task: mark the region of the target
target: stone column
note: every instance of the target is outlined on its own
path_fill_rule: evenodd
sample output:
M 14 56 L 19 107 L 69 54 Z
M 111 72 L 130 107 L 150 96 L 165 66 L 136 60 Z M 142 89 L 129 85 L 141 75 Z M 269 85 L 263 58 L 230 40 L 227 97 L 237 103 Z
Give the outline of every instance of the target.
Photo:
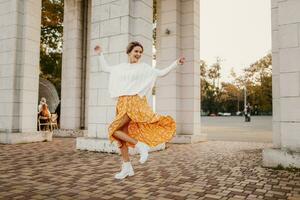
M 52 136 L 50 133 L 38 133 L 37 130 L 38 89 L 39 75 L 40 36 L 41 16 L 41 1 L 31 0 L 22 1 L 16 0 L 2 0 L 0 3 L 0 88 L 0 143 L 21 143 L 47 140 L 51 140 Z
M 175 137 L 171 142 L 178 143 L 192 143 L 206 140 L 206 135 L 201 133 L 200 118 L 200 75 L 199 28 L 200 24 L 199 17 L 199 0 L 192 1 L 188 0 L 159 0 L 157 9 L 158 13 L 157 36 L 157 68 L 163 68 L 169 65 L 181 55 L 186 56 L 186 64 L 178 68 L 165 77 L 158 80 L 156 86 L 156 108 L 158 113 L 170 115 L 176 120 L 177 128 L 177 132 Z
M 300 25 L 300 2 L 297 0 L 288 0 L 284 1 L 276 0 L 272 0 L 272 30 L 273 76 L 273 148 L 265 149 L 263 153 L 263 162 L 264 166 L 275 167 L 279 165 L 286 167 L 300 167 L 300 95 Z
M 108 140 L 108 126 L 112 121 L 115 116 L 115 100 L 110 98 L 108 91 L 108 74 L 100 71 L 96 56 L 93 51 L 94 45 L 99 44 L 102 46 L 107 62 L 112 65 L 128 61 L 126 50 L 127 45 L 130 41 L 137 40 L 143 44 L 144 48 L 143 62 L 152 63 L 152 0 L 137 0 L 133 1 L 123 0 L 108 1 L 92 0 L 91 9 L 91 31 L 89 43 L 89 62 L 88 70 L 89 84 L 88 129 L 88 137 L 82 138 L 77 138 L 77 149 L 91 150 L 95 151 L 114 152 L 118 150 L 114 144 L 110 144 Z
M 84 102 L 82 102 L 85 98 L 85 86 L 84 88 L 85 80 L 85 67 L 86 65 L 84 40 L 85 42 L 84 34 L 86 30 L 84 30 L 83 25 L 85 5 L 83 0 L 64 0 L 64 40 L 63 49 L 62 72 L 61 106 L 61 129 L 71 129 L 75 130 L 77 129 L 84 128 L 84 123 L 83 121 L 85 113 L 85 107 Z

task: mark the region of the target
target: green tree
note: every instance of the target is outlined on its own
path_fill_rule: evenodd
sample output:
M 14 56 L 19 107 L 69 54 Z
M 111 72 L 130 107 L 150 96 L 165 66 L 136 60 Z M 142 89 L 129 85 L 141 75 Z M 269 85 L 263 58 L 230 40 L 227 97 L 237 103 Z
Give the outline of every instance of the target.
M 231 74 L 233 81 L 228 83 L 222 82 L 220 86 L 216 82 L 221 76 L 220 71 L 221 67 L 219 58 L 209 69 L 204 61 L 200 61 L 201 89 L 201 107 L 204 112 L 212 113 L 225 112 L 229 112 L 234 113 L 243 109 L 244 99 L 243 101 L 244 88 L 247 88 L 247 102 L 254 106 L 256 105 L 262 114 L 268 114 L 272 112 L 272 57 L 270 53 L 249 66 L 248 68 L 245 68 L 243 74 L 239 75 L 236 74 L 232 68 Z
M 240 111 L 243 110 L 243 106 L 242 108 L 241 104 L 243 100 L 243 92 L 245 85 L 245 81 L 242 75 L 238 76 L 237 75 L 234 71 L 233 67 L 230 72 L 230 74 L 233 79 L 232 83 L 231 83 L 235 88 L 235 89 L 231 91 L 234 92 L 236 96 L 237 102 L 237 104 L 236 111 Z
M 220 98 L 220 105 L 222 105 L 222 112 L 228 112 L 233 113 L 237 111 L 239 111 L 240 95 L 240 90 L 237 86 L 232 83 L 221 82 L 222 90 Z
M 62 56 L 63 32 L 63 22 L 64 0 L 42 0 L 42 7 L 41 30 L 40 55 L 40 77 L 44 78 L 52 82 L 55 86 L 60 96 L 61 82 L 61 78 Z
M 201 86 L 200 91 L 201 89 L 200 95 L 201 93 L 201 97 L 203 100 L 206 96 L 206 93 L 208 86 L 209 83 L 208 83 L 206 79 L 207 79 L 207 65 L 205 61 L 201 60 L 200 61 L 200 79 L 201 83 L 200 84 Z
M 207 74 L 208 76 L 212 81 L 214 87 L 219 87 L 219 80 L 221 77 L 221 72 L 220 74 L 221 66 L 221 59 L 218 57 L 217 56 L 216 63 L 212 64 L 208 70 L 208 74 Z M 216 79 L 217 81 L 217 86 L 216 83 Z
M 220 95 L 219 90 L 212 82 L 214 83 L 215 77 L 217 77 L 213 67 L 208 68 L 208 66 L 206 62 L 202 60 L 200 62 L 200 67 L 201 87 L 201 110 L 210 114 L 213 113 L 217 113 L 219 108 L 218 103 L 218 99 Z
M 271 113 L 272 111 L 272 56 L 270 52 L 269 54 L 268 54 L 257 61 L 255 63 L 251 64 L 249 68 L 245 69 L 245 74 L 248 78 L 248 81 L 252 82 L 251 87 L 250 86 L 248 90 L 249 92 L 249 99 L 252 104 L 253 105 L 257 105 L 262 113 Z

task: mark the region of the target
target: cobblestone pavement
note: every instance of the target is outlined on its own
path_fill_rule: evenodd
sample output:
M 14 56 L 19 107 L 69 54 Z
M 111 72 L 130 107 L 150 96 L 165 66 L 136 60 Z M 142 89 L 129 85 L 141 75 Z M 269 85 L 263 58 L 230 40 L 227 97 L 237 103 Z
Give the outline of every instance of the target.
M 183 145 L 168 145 L 167 150 L 151 153 L 149 161 L 143 165 L 138 164 L 138 156 L 133 156 L 132 158 L 136 175 L 120 181 L 113 178 L 114 174 L 120 170 L 120 160 L 119 155 L 75 150 L 75 138 L 56 138 L 51 142 L 11 145 L 0 145 L 0 199 L 73 199 L 170 199 L 174 200 L 179 199 L 220 199 L 224 200 L 231 199 L 300 199 L 300 172 L 291 172 L 280 170 L 272 170 L 261 167 L 262 157 L 261 153 L 263 148 L 271 145 L 264 143 L 220 142 L 211 142 Z

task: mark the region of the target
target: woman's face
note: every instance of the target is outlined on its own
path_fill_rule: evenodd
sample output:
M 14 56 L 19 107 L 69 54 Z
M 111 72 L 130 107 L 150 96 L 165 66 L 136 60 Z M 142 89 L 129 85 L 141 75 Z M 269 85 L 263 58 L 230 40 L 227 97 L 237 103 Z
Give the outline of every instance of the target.
M 137 63 L 139 59 L 140 59 L 143 52 L 143 49 L 139 46 L 135 46 L 129 54 L 128 55 L 130 64 L 131 63 Z

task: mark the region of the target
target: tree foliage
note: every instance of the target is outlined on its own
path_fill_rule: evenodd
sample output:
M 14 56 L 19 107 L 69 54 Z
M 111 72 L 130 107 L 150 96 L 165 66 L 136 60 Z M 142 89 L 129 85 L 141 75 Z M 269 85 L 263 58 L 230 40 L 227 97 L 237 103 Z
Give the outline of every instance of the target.
M 220 59 L 217 59 L 216 63 L 212 64 L 209 68 L 204 60 L 200 62 L 201 86 L 201 107 L 204 112 L 217 114 L 219 112 L 228 112 L 233 113 L 243 110 L 244 100 L 244 88 L 247 92 L 247 102 L 254 106 L 258 113 L 259 114 L 270 114 L 272 111 L 272 55 L 268 54 L 252 64 L 247 68 L 245 68 L 243 74 L 238 76 L 232 68 L 231 70 L 232 82 L 222 82 L 220 86 L 216 83 L 222 74 L 220 74 L 221 64 Z
M 257 105 L 259 108 L 261 112 L 266 113 L 271 111 L 272 109 L 272 55 L 268 54 L 251 65 L 250 66 L 250 67 L 245 69 L 245 75 L 247 78 L 248 83 L 247 88 L 250 103 L 251 101 L 253 105 Z
M 61 80 L 62 54 L 63 34 L 63 14 L 64 4 L 63 0 L 42 0 L 42 7 L 41 30 L 40 55 L 40 72 L 41 70 L 40 76 L 52 82 L 55 86 L 60 96 Z
M 212 80 L 214 88 L 215 87 L 219 87 L 219 80 L 221 77 L 221 72 L 220 74 L 221 66 L 221 59 L 218 57 L 217 56 L 216 62 L 213 64 L 211 66 L 208 70 L 208 74 L 207 74 L 210 79 Z M 216 79 L 217 81 L 217 86 L 216 83 Z
M 220 60 L 218 57 L 215 63 L 210 66 L 207 65 L 205 61 L 202 60 L 200 63 L 201 86 L 201 94 L 202 110 L 205 112 L 213 113 L 217 113 L 220 108 L 220 100 L 222 97 L 221 91 L 219 87 L 219 84 L 216 85 L 216 79 L 218 83 L 221 76 L 220 72 L 221 68 L 221 65 Z

